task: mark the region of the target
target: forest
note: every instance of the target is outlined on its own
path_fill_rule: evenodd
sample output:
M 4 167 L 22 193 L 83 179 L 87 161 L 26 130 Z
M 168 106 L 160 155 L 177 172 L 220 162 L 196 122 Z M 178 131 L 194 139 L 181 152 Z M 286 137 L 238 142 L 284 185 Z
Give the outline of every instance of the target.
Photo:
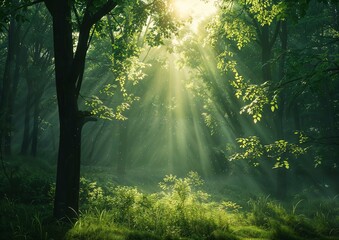
M 0 239 L 69 240 L 337 240 L 339 236 L 339 0 L 0 0 Z

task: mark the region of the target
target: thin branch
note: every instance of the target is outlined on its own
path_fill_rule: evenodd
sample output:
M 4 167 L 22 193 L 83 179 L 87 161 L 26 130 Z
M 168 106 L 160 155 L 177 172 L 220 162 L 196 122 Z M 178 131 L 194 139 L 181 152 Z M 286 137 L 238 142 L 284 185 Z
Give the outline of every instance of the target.
M 87 45 L 87 51 L 89 47 L 93 37 L 93 36 L 95 32 L 96 26 L 95 24 L 93 28 L 92 29 L 92 33 L 91 31 L 90 35 Z
M 109 1 L 104 4 L 97 12 L 91 15 L 89 20 L 91 25 L 93 25 L 98 21 L 104 16 L 114 9 L 117 5 L 118 4 L 114 1 L 109 0 Z
M 17 7 L 10 12 L 9 14 L 12 14 L 17 11 L 23 8 L 27 7 L 40 3 L 44 2 L 44 0 L 35 0 L 35 1 L 28 3 L 22 5 Z
M 80 21 L 80 17 L 77 10 L 75 6 L 75 3 L 73 3 L 72 8 L 75 15 L 78 27 L 79 29 L 81 24 Z

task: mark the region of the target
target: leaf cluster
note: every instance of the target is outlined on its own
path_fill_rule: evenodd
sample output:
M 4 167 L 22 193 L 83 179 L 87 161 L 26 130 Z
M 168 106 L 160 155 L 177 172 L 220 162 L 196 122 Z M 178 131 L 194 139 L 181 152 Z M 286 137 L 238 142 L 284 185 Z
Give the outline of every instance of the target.
M 304 147 L 299 144 L 291 143 L 285 140 L 278 140 L 272 143 L 268 144 L 263 144 L 259 137 L 255 136 L 251 136 L 247 138 L 238 138 L 237 141 L 241 150 L 241 152 L 236 153 L 230 156 L 229 161 L 245 159 L 250 161 L 254 166 L 259 166 L 261 161 L 266 159 L 275 161 L 273 168 L 281 168 L 290 169 L 290 164 L 292 159 L 297 159 L 301 156 L 307 154 L 308 147 Z M 302 135 L 298 143 L 302 143 Z

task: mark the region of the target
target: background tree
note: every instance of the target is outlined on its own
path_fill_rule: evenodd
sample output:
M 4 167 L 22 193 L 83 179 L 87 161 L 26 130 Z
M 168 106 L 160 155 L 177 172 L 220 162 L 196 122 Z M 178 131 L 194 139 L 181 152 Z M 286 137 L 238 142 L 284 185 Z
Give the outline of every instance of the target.
M 185 37 L 186 41 L 182 51 L 184 55 L 184 64 L 189 65 L 195 72 L 199 71 L 203 74 L 197 74 L 198 79 L 204 79 L 204 74 L 207 81 L 205 87 L 200 87 L 195 78 L 192 84 L 197 92 L 206 102 L 211 101 L 204 113 L 208 126 L 219 129 L 214 132 L 222 132 L 222 125 L 230 129 L 238 129 L 239 132 L 233 131 L 240 147 L 241 154 L 230 155 L 229 160 L 242 159 L 247 159 L 261 170 L 260 176 L 272 174 L 267 159 L 273 159 L 273 167 L 277 173 L 277 196 L 283 197 L 286 192 L 286 170 L 278 170 L 282 168 L 289 169 L 291 163 L 297 168 L 297 163 L 291 159 L 300 159 L 310 148 L 300 131 L 318 128 L 321 124 L 314 126 L 315 122 L 306 120 L 312 127 L 301 126 L 298 116 L 301 110 L 294 114 L 290 110 L 296 106 L 303 106 L 309 98 L 301 98 L 308 88 L 319 89 L 314 83 L 326 79 L 337 83 L 336 65 L 337 59 L 336 54 L 328 54 L 328 44 L 326 40 L 337 41 L 331 37 L 324 39 L 324 33 L 333 28 L 324 16 L 333 16 L 330 21 L 335 22 L 336 16 L 327 12 L 336 10 L 336 2 L 318 2 L 314 1 L 307 4 L 300 2 L 268 1 L 219 1 L 220 11 L 209 26 L 210 40 L 213 45 L 213 49 L 218 58 L 218 62 L 214 65 L 217 70 L 203 64 L 207 62 L 203 57 L 206 50 L 198 46 L 204 43 L 197 37 Z M 232 107 L 235 109 L 233 115 L 242 122 L 241 126 L 247 126 L 241 134 L 238 120 L 232 121 L 232 113 L 228 113 Z M 325 57 L 307 51 L 308 59 L 301 57 L 306 49 L 313 51 L 319 50 Z M 246 116 L 239 117 L 237 111 L 251 115 L 253 122 L 245 122 Z M 329 119 L 335 118 L 336 114 L 333 108 L 325 108 L 326 115 L 331 112 Z M 318 10 L 317 22 L 310 25 L 304 25 L 313 21 L 316 14 L 312 12 L 313 8 Z M 327 122 L 326 126 L 330 126 L 332 133 L 336 132 L 334 125 Z M 300 138 L 298 143 L 293 135 L 296 129 Z M 216 106 L 226 105 L 219 111 L 211 110 Z M 325 102 L 321 103 L 316 99 L 318 106 L 326 106 Z M 311 28 L 306 26 L 312 26 L 320 31 L 312 32 Z M 226 94 L 233 94 L 239 99 L 233 99 Z M 268 190 L 275 188 L 268 185 L 266 180 L 265 185 Z M 296 87 L 295 82 L 301 83 L 302 88 Z M 224 136 L 224 141 L 233 142 Z M 330 158 L 326 161 L 330 163 L 335 158 Z M 298 62 L 301 66 L 295 66 L 293 62 Z M 327 95 L 331 91 L 321 90 Z M 332 135 L 331 139 L 335 142 L 336 136 Z M 219 74 L 205 74 L 214 71 Z M 217 95 L 214 89 L 223 93 Z M 296 121 L 296 128 L 293 128 L 293 121 Z M 314 107 L 313 114 L 319 113 Z M 320 77 L 317 73 L 326 73 Z M 229 88 L 228 83 L 232 86 L 233 90 Z M 309 33 L 311 38 L 305 38 Z M 298 77 L 301 72 L 304 77 Z M 329 142 L 329 147 L 334 142 Z M 300 38 L 294 39 L 300 34 Z M 320 66 L 325 68 L 320 70 Z M 305 76 L 306 71 L 309 75 Z M 215 93 L 210 94 L 211 90 Z M 311 16 L 312 20 L 307 18 Z

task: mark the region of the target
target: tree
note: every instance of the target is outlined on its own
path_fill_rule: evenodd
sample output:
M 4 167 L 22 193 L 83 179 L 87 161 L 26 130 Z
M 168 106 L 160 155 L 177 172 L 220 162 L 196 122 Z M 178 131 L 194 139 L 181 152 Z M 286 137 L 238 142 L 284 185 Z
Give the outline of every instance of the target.
M 26 17 L 31 20 L 24 25 L 24 30 L 26 33 L 26 38 L 22 45 L 24 53 L 23 61 L 26 61 L 22 68 L 22 76 L 26 81 L 26 85 L 25 89 L 26 93 L 23 136 L 21 146 L 20 154 L 26 155 L 30 146 L 30 154 L 36 157 L 38 150 L 39 123 L 41 122 L 41 100 L 45 92 L 46 86 L 52 83 L 53 77 L 53 60 L 52 47 L 51 20 L 47 11 L 42 4 L 30 7 L 31 15 Z
M 2 85 L 0 89 L 0 132 L 1 152 L 3 146 L 4 153 L 8 155 L 11 154 L 12 128 L 12 123 L 13 107 L 19 82 L 19 77 L 22 65 L 23 52 L 22 45 L 23 38 L 25 37 L 22 31 L 22 16 L 20 12 L 13 10 L 18 8 L 20 1 L 14 0 L 4 2 L 4 9 L 0 13 L 1 21 L 0 19 L 1 29 L 8 25 L 7 34 L 7 47 L 6 58 L 2 81 Z
M 184 63 L 196 71 L 202 69 L 202 74 L 197 74 L 198 80 L 194 79 L 193 88 L 197 81 L 205 78 L 205 84 L 203 88 L 197 88 L 199 95 L 208 100 L 213 99 L 205 112 L 208 125 L 219 126 L 218 133 L 225 125 L 230 130 L 237 127 L 236 123 L 243 120 L 247 116 L 232 119 L 232 115 L 228 113 L 232 107 L 251 116 L 253 121 L 244 124 L 243 135 L 235 134 L 238 144 L 234 153 L 231 148 L 227 149 L 229 155 L 228 160 L 245 159 L 258 168 L 263 176 L 268 168 L 275 168 L 277 180 L 275 188 L 278 192 L 277 197 L 284 197 L 287 183 L 285 175 L 287 170 L 300 164 L 293 159 L 314 159 L 317 167 L 319 158 L 325 159 L 316 153 L 314 158 L 307 158 L 309 152 L 314 146 L 310 140 L 306 141 L 303 131 L 313 131 L 315 141 L 319 140 L 324 145 L 328 138 L 328 147 L 337 143 L 336 131 L 334 126 L 339 122 L 336 117 L 337 111 L 334 102 L 337 97 L 333 90 L 337 83 L 337 70 L 338 62 L 336 45 L 337 39 L 337 19 L 336 15 L 337 1 L 276 1 L 272 0 L 254 1 L 246 1 L 220 0 L 219 4 L 220 10 L 216 17 L 210 22 L 209 31 L 209 39 L 218 60 L 215 66 L 219 68 L 216 75 L 207 74 L 211 65 L 206 67 L 203 63 L 207 60 L 199 61 L 204 58 L 201 44 L 196 44 L 198 37 L 187 38 L 183 51 L 185 59 Z M 222 119 L 217 111 L 212 111 L 213 106 L 228 106 L 223 108 L 219 108 L 224 115 Z M 327 157 L 327 162 L 336 168 L 335 157 Z M 228 93 L 233 94 L 238 98 L 238 105 L 227 96 Z M 336 156 L 337 152 L 331 147 L 329 152 Z M 233 86 L 233 90 L 229 88 L 228 82 Z M 312 116 L 305 119 L 302 115 Z M 265 180 L 265 187 L 269 184 Z M 323 145 L 320 149 L 325 150 Z M 221 78 L 215 76 L 219 74 Z
M 90 113 L 85 111 L 80 111 L 78 105 L 78 99 L 82 85 L 86 54 L 90 43 L 92 31 L 101 18 L 113 11 L 115 15 L 122 19 L 129 14 L 132 5 L 140 5 L 140 16 L 143 21 L 147 20 L 147 15 L 155 15 L 157 20 L 152 32 L 154 43 L 157 44 L 161 42 L 162 37 L 168 37 L 175 28 L 168 13 L 165 2 L 158 0 L 146 3 L 141 1 L 116 1 L 110 0 L 106 1 L 96 0 L 81 1 L 53 0 L 43 0 L 52 17 L 53 21 L 54 48 L 55 66 L 55 73 L 59 115 L 60 133 L 58 159 L 56 189 L 54 207 L 54 216 L 58 218 L 76 218 L 78 211 L 80 167 L 81 141 L 81 132 L 82 128 L 87 121 L 93 120 Z M 123 31 L 142 31 L 142 24 L 136 24 L 134 29 L 123 29 Z M 76 39 L 73 21 L 78 24 L 77 37 Z M 74 43 L 76 43 L 76 48 L 74 52 Z

